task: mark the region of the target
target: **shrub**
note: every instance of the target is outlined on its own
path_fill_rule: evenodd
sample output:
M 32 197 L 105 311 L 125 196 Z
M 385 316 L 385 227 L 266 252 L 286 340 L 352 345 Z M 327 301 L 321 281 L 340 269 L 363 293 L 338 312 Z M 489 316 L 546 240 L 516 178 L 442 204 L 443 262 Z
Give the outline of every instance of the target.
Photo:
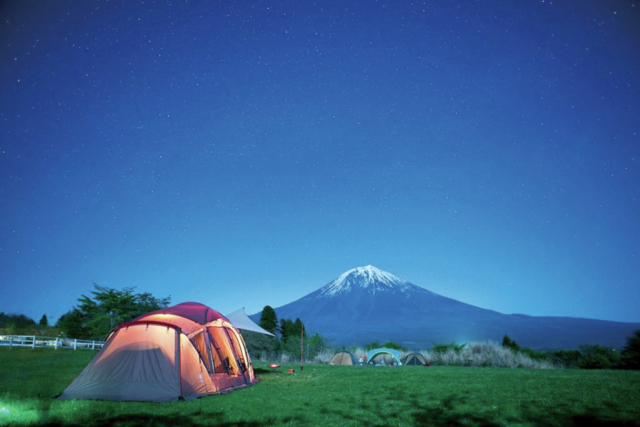
M 575 368 L 580 360 L 581 356 L 580 352 L 576 350 L 561 350 L 550 353 L 547 360 L 559 366 L 567 368 Z
M 611 369 L 620 366 L 620 354 L 613 349 L 596 345 L 584 345 L 580 347 L 580 352 L 581 356 L 576 365 L 578 368 L 587 369 Z
M 432 347 L 431 351 L 437 353 L 446 353 L 451 351 L 452 352 L 456 353 L 464 349 L 466 345 L 467 344 L 462 344 L 458 345 L 454 343 L 448 344 L 436 344 Z
M 375 341 L 368 344 L 366 344 L 364 348 L 366 352 L 367 351 L 372 350 L 377 348 L 381 348 L 382 346 L 379 342 Z
M 382 343 L 382 348 L 388 348 L 397 350 L 402 352 L 403 351 L 407 351 L 407 348 L 397 343 L 388 341 L 383 344 Z
M 31 333 L 31 329 L 33 329 L 36 325 L 34 320 L 22 314 L 7 314 L 3 312 L 0 312 L 0 330 L 1 328 L 5 334 L 11 335 L 25 333 Z
M 256 361 L 271 362 L 286 362 L 300 360 L 301 342 L 300 337 L 289 337 L 288 342 L 283 342 L 277 338 L 249 331 L 241 331 L 251 358 Z M 303 356 L 305 361 L 315 361 L 317 358 L 320 363 L 328 356 L 324 353 L 331 353 L 328 362 L 335 352 L 327 346 L 327 339 L 319 334 L 315 334 L 304 338 L 303 345 Z
M 529 348 L 525 348 L 521 349 L 522 353 L 531 358 L 537 360 L 547 360 L 548 358 L 548 353 L 544 352 L 538 352 Z
M 277 338 L 255 332 L 247 331 L 242 331 L 242 335 L 248 350 L 249 354 L 252 359 L 261 359 L 270 360 L 276 357 L 278 353 L 279 343 Z
M 311 361 L 318 363 L 329 364 L 336 352 L 330 348 L 326 348 L 321 351 L 319 351 Z
M 504 367 L 515 368 L 519 367 L 543 369 L 549 369 L 555 367 L 552 363 L 533 359 L 525 354 L 520 352 L 515 352 L 496 343 L 497 342 L 472 342 L 465 346 L 447 345 L 437 345 L 431 350 L 424 353 L 427 363 L 442 365 L 471 366 L 478 367 Z
M 539 360 L 543 361 L 548 359 L 548 354 L 544 352 L 538 352 L 529 348 L 524 348 L 517 344 L 515 340 L 510 339 L 508 335 L 505 334 L 502 342 L 502 346 L 508 348 L 517 353 L 522 353 L 528 357 L 532 359 Z

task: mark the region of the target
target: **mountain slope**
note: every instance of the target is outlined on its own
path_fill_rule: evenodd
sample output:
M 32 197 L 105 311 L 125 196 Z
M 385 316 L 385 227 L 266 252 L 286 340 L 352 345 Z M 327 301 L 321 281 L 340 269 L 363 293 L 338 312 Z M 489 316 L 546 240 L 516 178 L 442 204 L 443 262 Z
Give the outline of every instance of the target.
M 430 348 L 433 344 L 442 343 L 492 340 L 500 342 L 506 333 L 521 345 L 535 349 L 572 349 L 584 344 L 597 344 L 617 348 L 621 348 L 633 331 L 640 328 L 640 324 L 560 317 L 537 317 L 522 315 L 507 315 L 474 306 L 439 295 L 371 266 L 365 266 L 349 270 L 325 286 L 293 302 L 274 309 L 278 318 L 301 319 L 309 332 L 318 332 L 331 340 L 334 345 L 365 344 L 374 341 L 394 341 L 414 349 Z M 250 316 L 257 322 L 260 317 L 260 313 Z

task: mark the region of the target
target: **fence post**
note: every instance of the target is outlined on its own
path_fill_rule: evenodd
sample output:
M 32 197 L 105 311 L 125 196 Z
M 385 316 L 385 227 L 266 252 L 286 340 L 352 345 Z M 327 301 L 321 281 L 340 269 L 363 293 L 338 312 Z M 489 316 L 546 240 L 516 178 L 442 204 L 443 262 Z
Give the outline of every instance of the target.
M 55 340 L 54 349 L 57 350 L 58 348 L 58 339 L 56 336 Z
M 32 336 L 32 349 L 35 349 L 36 345 L 36 336 Z
M 73 346 L 74 350 L 77 350 L 77 339 L 74 339 L 74 343 Z
M 13 336 L 10 336 L 10 349 L 12 349 L 13 341 Z

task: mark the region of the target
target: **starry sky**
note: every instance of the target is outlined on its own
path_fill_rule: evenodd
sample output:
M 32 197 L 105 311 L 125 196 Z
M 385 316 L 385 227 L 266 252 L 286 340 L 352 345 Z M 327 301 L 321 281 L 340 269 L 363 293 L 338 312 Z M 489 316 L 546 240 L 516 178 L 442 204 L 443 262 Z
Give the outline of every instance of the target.
M 349 269 L 370 264 L 441 295 L 505 313 L 582 317 L 631 322 L 640 322 L 640 4 L 626 0 L 300 1 L 46 1 L 2 0 L 0 12 L 0 311 L 55 321 L 97 285 L 171 297 L 173 303 L 196 300 L 227 314 L 243 306 L 250 315 L 269 305 L 279 307 L 316 290 Z

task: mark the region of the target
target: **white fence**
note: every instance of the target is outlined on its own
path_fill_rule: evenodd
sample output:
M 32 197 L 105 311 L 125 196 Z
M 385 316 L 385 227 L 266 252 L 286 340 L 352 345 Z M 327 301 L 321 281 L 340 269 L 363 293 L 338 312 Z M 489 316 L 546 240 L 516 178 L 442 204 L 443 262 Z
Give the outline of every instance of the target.
M 0 347 L 25 347 L 36 348 L 67 349 L 71 349 L 75 350 L 82 349 L 96 350 L 102 348 L 106 342 L 101 341 L 81 340 L 77 339 L 63 338 L 47 337 L 31 335 L 0 335 Z

